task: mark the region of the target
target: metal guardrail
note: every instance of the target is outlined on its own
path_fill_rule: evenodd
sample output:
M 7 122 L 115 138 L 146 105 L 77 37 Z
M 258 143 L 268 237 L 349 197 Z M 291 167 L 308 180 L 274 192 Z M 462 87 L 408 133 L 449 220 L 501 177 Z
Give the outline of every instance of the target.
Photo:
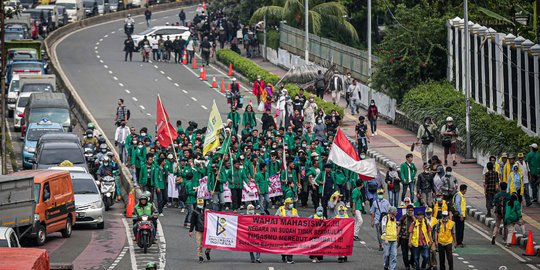
M 144 14 L 145 8 L 140 8 L 125 10 L 85 19 L 77 22 L 71 23 L 56 30 L 49 35 L 44 41 L 45 48 L 51 60 L 51 70 L 56 74 L 58 89 L 65 94 L 71 107 L 72 112 L 76 121 L 84 126 L 90 122 L 94 123 L 96 128 L 104 137 L 108 146 L 115 156 L 119 156 L 115 146 L 107 137 L 103 130 L 88 109 L 74 87 L 69 80 L 64 72 L 60 69 L 58 60 L 54 52 L 54 48 L 60 40 L 68 34 L 86 27 L 126 17 L 128 13 L 134 16 Z M 140 189 L 133 185 L 131 174 L 129 170 L 124 164 L 120 164 L 120 179 L 119 183 L 122 197 L 125 203 L 127 203 L 128 194 L 133 191 L 140 194 Z M 153 12 L 177 8 L 184 6 L 193 4 L 196 0 L 185 0 L 177 2 L 154 5 L 150 6 L 150 10 Z

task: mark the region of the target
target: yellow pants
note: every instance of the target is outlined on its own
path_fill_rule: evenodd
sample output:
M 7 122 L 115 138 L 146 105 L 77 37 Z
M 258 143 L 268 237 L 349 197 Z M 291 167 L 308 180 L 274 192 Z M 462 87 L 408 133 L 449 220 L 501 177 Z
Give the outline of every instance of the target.
M 197 251 L 198 257 L 203 257 L 203 232 L 196 232 Z M 206 249 L 206 253 L 210 253 L 210 250 L 212 249 Z

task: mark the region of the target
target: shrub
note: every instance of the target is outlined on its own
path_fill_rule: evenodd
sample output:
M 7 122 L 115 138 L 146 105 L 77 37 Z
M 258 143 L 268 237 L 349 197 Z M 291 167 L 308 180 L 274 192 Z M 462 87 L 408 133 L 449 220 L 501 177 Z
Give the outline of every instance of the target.
M 273 29 L 269 29 L 268 31 L 267 29 L 267 46 L 275 50 L 278 50 L 280 43 L 280 38 L 279 31 Z M 258 32 L 257 35 L 257 39 L 258 39 L 261 46 L 264 44 L 264 33 L 262 32 Z
M 236 72 L 241 74 L 251 81 L 255 81 L 258 75 L 266 82 L 275 85 L 280 81 L 280 77 L 264 69 L 252 61 L 240 55 L 229 49 L 221 49 L 216 52 L 217 59 L 226 65 L 232 64 Z M 344 112 L 343 108 L 326 101 L 315 96 L 314 95 L 315 101 L 319 108 L 322 108 L 326 114 L 330 114 L 333 109 L 342 117 L 344 116 Z M 298 93 L 300 88 L 294 84 L 286 84 L 285 87 L 288 91 L 290 96 L 294 96 Z M 305 95 L 307 98 L 309 95 L 306 90 Z
M 399 109 L 412 119 L 418 122 L 423 122 L 424 117 L 431 116 L 434 122 L 440 127 L 445 124 L 445 119 L 449 116 L 453 117 L 460 134 L 464 138 L 466 133 L 465 128 L 465 97 L 462 93 L 455 90 L 449 83 L 443 82 L 428 82 L 419 85 L 408 92 L 404 97 Z M 487 154 L 499 154 L 503 152 L 508 152 L 515 153 L 528 151 L 528 146 L 538 139 L 537 137 L 532 137 L 527 134 L 519 127 L 515 121 L 510 121 L 502 116 L 495 113 L 488 113 L 485 107 L 478 104 L 471 100 L 471 139 L 473 148 Z

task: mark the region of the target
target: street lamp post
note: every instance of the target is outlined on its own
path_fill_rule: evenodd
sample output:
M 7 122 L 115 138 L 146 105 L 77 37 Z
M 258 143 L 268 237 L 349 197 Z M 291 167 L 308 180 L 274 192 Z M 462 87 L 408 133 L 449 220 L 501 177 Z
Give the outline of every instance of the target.
M 1 129 L 0 131 L 2 136 L 1 157 L 2 160 L 1 165 L 0 174 L 6 174 L 7 170 L 6 140 L 7 132 L 6 122 L 7 118 L 6 113 L 6 106 L 5 71 L 6 64 L 5 45 L 5 33 L 4 28 L 5 22 L 5 18 L 4 1 L 0 1 L 0 26 L 1 34 L 0 32 L 1 54 L 2 58 L 1 62 L 0 82 L 1 96 L 1 118 L 0 116 L 1 124 Z
M 372 91 L 371 85 L 372 65 L 372 50 L 371 31 L 371 27 L 372 29 L 371 22 L 371 0 L 368 0 L 367 29 L 367 33 L 368 53 L 367 51 L 368 57 L 368 63 L 367 68 L 368 66 L 368 89 L 369 87 L 368 102 L 372 99 L 373 92 Z
M 470 47 L 469 43 L 470 36 L 469 31 L 468 8 L 468 0 L 464 0 L 464 45 L 465 49 L 464 70 L 463 70 L 465 78 L 464 85 L 465 89 L 466 103 L 466 120 L 465 118 L 466 126 L 466 156 L 462 163 L 474 163 L 472 152 L 471 133 L 470 112 L 471 103 L 470 99 L 471 95 L 470 90 L 470 76 L 469 72 L 470 64 Z
M 266 21 L 266 14 L 264 15 L 263 28 L 263 48 L 264 46 L 263 57 L 264 61 L 268 60 L 267 59 L 267 38 Z
M 304 0 L 305 6 L 305 61 L 306 65 L 309 64 L 309 0 Z

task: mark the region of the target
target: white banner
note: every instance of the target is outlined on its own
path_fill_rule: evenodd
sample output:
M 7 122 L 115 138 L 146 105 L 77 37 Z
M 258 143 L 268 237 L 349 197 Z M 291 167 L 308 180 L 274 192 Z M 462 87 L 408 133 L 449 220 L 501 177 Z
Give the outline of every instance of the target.
M 237 231 L 238 223 L 238 216 L 232 215 L 223 214 L 214 212 L 208 212 L 206 213 L 204 245 L 209 245 L 230 248 L 236 248 Z
M 243 184 L 242 198 L 242 202 L 258 201 L 259 199 L 259 195 L 257 187 L 255 182 L 253 179 L 248 182 Z
M 232 201 L 232 195 L 231 191 L 229 187 L 229 183 L 227 182 L 226 181 L 223 185 L 223 192 L 224 202 L 227 203 L 231 203 Z
M 269 178 L 269 196 L 270 198 L 274 197 L 281 196 L 283 195 L 282 190 L 281 182 L 280 178 L 280 174 L 279 173 L 270 177 Z
M 211 199 L 212 197 L 210 192 L 208 189 L 208 177 L 206 176 L 199 180 L 199 186 L 197 190 L 197 198 L 202 198 L 206 200 Z

